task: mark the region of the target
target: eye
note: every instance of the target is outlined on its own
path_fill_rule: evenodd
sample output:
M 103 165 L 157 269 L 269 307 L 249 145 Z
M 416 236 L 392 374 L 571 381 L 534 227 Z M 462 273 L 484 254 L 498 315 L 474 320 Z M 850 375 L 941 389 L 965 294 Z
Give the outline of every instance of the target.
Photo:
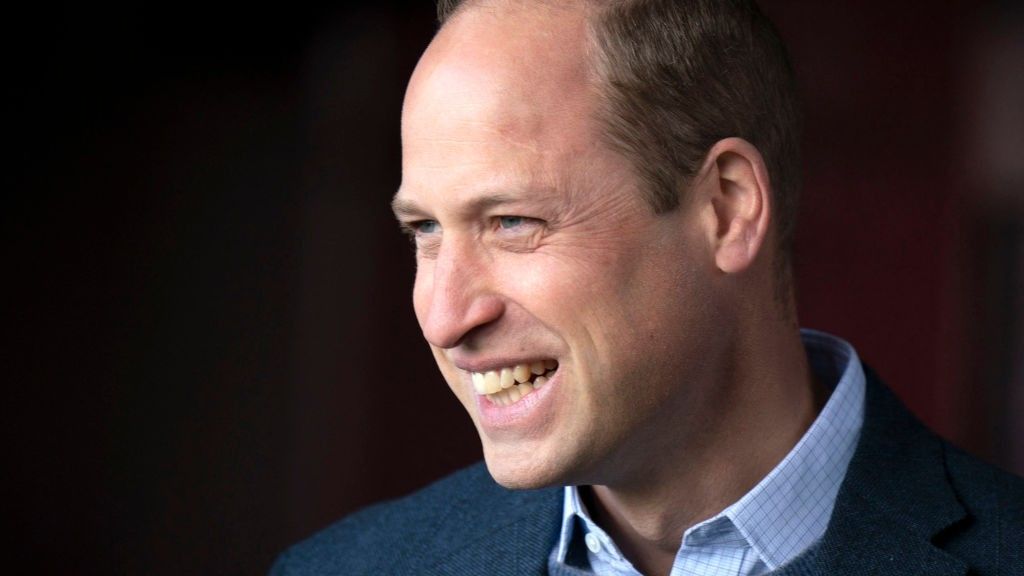
M 419 220 L 415 221 L 402 222 L 401 227 L 403 231 L 408 237 L 414 250 L 418 258 L 430 258 L 435 257 L 440 246 L 442 230 L 440 224 L 434 220 Z
M 491 219 L 492 233 L 495 239 L 501 242 L 508 248 L 520 250 L 534 246 L 544 229 L 544 220 L 532 217 L 512 215 L 496 215 Z
M 502 216 L 498 218 L 499 226 L 504 229 L 513 229 L 523 225 L 528 219 L 518 216 Z
M 437 221 L 430 220 L 422 220 L 410 224 L 410 226 L 416 234 L 434 234 L 439 231 L 440 227 Z
M 401 230 L 414 241 L 419 237 L 427 235 L 433 235 L 440 232 L 440 226 L 438 222 L 433 220 L 420 220 L 416 221 L 400 222 Z
M 420 220 L 418 221 L 410 221 L 400 222 L 400 227 L 411 243 L 417 254 L 439 242 L 441 230 L 440 225 L 437 221 L 431 220 Z

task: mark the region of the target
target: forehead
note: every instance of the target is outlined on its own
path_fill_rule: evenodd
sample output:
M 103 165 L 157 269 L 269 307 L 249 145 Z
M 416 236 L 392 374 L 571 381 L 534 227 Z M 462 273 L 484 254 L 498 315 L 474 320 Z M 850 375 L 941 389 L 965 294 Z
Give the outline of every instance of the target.
M 536 176 L 559 169 L 568 158 L 584 153 L 595 141 L 593 111 L 596 98 L 588 61 L 584 10 L 563 6 L 556 8 L 520 2 L 504 2 L 477 6 L 461 11 L 445 25 L 427 50 L 412 77 L 403 110 L 403 189 L 425 181 L 436 185 L 439 179 L 453 180 L 475 170 L 477 180 L 485 170 L 489 179 L 504 179 L 514 173 Z
M 552 88 L 563 89 L 586 82 L 587 76 L 587 13 L 583 4 L 569 0 L 551 4 L 532 1 L 505 1 L 498 2 L 476 2 L 454 15 L 436 35 L 420 61 L 410 83 L 410 94 L 416 94 L 416 89 L 435 72 L 446 72 L 461 81 L 477 80 L 490 84 L 496 83 L 521 95 Z

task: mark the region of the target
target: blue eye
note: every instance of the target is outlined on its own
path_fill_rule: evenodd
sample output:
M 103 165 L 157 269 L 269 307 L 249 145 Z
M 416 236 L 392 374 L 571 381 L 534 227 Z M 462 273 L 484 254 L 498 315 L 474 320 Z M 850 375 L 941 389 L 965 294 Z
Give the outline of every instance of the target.
M 501 216 L 499 219 L 499 223 L 501 228 L 508 229 L 514 228 L 520 226 L 524 223 L 525 219 L 523 217 L 513 216 Z
M 437 232 L 439 228 L 439 224 L 435 221 L 431 220 L 423 220 L 425 221 L 416 222 L 414 226 L 416 233 L 421 234 L 433 234 Z

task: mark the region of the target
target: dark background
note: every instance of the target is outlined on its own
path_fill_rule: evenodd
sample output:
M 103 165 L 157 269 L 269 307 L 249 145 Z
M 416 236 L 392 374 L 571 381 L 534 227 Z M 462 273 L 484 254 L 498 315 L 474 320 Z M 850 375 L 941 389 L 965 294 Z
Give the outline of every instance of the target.
M 41 573 L 118 574 L 263 573 L 281 548 L 372 500 L 398 496 L 480 456 L 476 433 L 435 370 L 411 309 L 412 254 L 390 217 L 388 202 L 399 183 L 399 112 L 406 79 L 434 29 L 431 2 L 353 4 L 208 5 L 188 2 L 39 8 L 8 20 L 4 41 L 9 152 L 3 230 L 6 401 L 2 405 L 9 450 L 2 515 L 15 535 L 7 546 Z M 805 196 L 796 253 L 802 324 L 844 335 L 927 423 L 988 460 L 1024 473 L 1024 141 L 1024 50 L 1024 21 L 1015 2 L 764 1 L 796 60 L 807 110 Z

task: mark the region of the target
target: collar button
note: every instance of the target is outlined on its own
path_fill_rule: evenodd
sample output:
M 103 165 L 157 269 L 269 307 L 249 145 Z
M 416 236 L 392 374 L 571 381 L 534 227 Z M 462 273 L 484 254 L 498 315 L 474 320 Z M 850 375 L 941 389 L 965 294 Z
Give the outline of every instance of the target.
M 601 544 L 599 539 L 597 535 L 593 533 L 587 533 L 584 539 L 588 549 L 593 553 L 598 553 L 601 549 Z

